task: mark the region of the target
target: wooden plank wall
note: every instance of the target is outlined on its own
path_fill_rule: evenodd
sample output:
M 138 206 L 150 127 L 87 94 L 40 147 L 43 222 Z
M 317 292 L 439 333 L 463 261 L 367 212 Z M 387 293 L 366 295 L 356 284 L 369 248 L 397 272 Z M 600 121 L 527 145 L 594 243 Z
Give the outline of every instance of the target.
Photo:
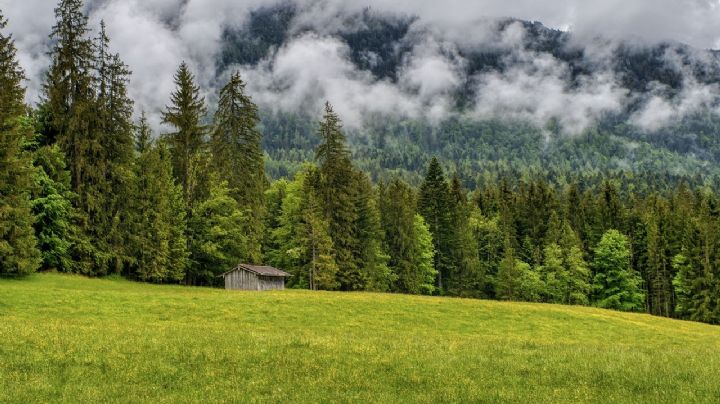
M 251 272 L 243 270 L 236 270 L 229 273 L 224 276 L 225 286 L 226 289 L 239 290 L 284 290 L 284 278 L 278 277 L 259 276 Z

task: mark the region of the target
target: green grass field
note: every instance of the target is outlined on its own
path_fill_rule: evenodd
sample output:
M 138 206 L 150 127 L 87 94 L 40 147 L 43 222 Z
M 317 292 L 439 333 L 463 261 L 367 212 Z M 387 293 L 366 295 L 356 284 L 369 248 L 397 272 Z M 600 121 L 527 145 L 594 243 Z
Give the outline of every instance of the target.
M 44 273 L 24 279 L 0 279 L 0 402 L 197 402 L 237 401 L 294 402 L 610 402 L 720 402 L 720 327 L 588 308 L 383 294 L 294 291 L 272 292 L 233 292 L 216 289 L 147 285 L 117 279 L 101 280 Z

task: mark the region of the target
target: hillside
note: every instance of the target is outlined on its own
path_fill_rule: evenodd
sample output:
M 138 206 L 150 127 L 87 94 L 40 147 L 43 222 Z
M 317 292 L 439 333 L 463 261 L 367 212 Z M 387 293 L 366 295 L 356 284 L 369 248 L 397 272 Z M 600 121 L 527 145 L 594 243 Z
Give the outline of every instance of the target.
M 541 23 L 514 19 L 480 20 L 473 31 L 461 37 L 430 25 L 414 15 L 395 15 L 368 9 L 358 13 L 340 14 L 316 21 L 312 10 L 289 0 L 253 10 L 244 24 L 225 28 L 215 68 L 219 77 L 239 68 L 261 108 L 264 149 L 269 153 L 268 173 L 273 179 L 294 174 L 302 162 L 312 158 L 316 139 L 317 108 L 326 98 L 336 104 L 348 127 L 350 145 L 361 167 L 375 178 L 399 175 L 417 184 L 418 174 L 434 154 L 460 175 L 466 186 L 476 187 L 482 174 L 532 173 L 550 179 L 596 171 L 678 176 L 686 180 L 697 175 L 719 175 L 720 150 L 717 87 L 720 82 L 720 60 L 716 51 L 699 49 L 677 42 L 641 43 L 631 40 L 610 41 L 604 38 L 576 39 L 572 33 L 548 28 Z
M 711 402 L 720 399 L 717 375 L 720 371 L 720 328 L 648 316 L 577 307 L 382 294 L 314 292 L 290 290 L 274 293 L 227 292 L 223 290 L 140 284 L 117 279 L 103 280 L 41 273 L 22 280 L 0 278 L 0 402 L 70 401 L 75 402 L 122 401 L 126 402 L 251 401 L 295 402 L 322 401 L 388 402 L 392 401 L 621 402 Z

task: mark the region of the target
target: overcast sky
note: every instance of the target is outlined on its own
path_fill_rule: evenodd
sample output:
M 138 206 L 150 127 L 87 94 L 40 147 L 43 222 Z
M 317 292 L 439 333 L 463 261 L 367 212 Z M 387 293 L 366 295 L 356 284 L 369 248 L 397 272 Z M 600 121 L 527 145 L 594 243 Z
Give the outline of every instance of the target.
M 463 81 L 459 71 L 463 61 L 453 57 L 448 45 L 437 39 L 427 38 L 417 45 L 402 69 L 399 84 L 379 81 L 349 64 L 345 45 L 335 39 L 322 35 L 322 28 L 335 27 L 342 21 L 335 16 L 370 6 L 377 11 L 418 16 L 424 25 L 441 30 L 448 40 L 482 42 L 487 29 L 486 21 L 503 16 L 539 21 L 548 26 L 571 31 L 579 42 L 589 42 L 598 35 L 611 40 L 626 39 L 648 43 L 672 40 L 703 48 L 720 48 L 720 0 L 368 0 L 364 2 L 297 0 L 304 5 L 302 18 L 315 23 L 320 34 L 296 38 L 258 67 L 238 67 L 251 82 L 249 87 L 258 100 L 268 105 L 284 104 L 288 109 L 314 97 L 320 106 L 323 98 L 330 98 L 352 123 L 374 103 L 383 111 L 392 110 L 406 114 L 443 117 L 448 108 L 447 94 Z M 220 49 L 220 38 L 223 27 L 243 24 L 250 10 L 273 2 L 262 0 L 93 0 L 88 7 L 93 28 L 101 18 L 106 21 L 113 46 L 134 72 L 130 90 L 140 108 L 147 109 L 155 118 L 166 103 L 173 86 L 172 75 L 181 60 L 187 61 L 196 73 L 203 88 L 212 95 L 215 77 L 215 58 Z M 526 62 L 504 75 L 488 75 L 480 78 L 479 83 L 498 97 L 480 98 L 476 113 L 483 116 L 498 113 L 533 117 L 541 121 L 564 111 L 568 126 L 574 130 L 586 126 L 588 118 L 622 107 L 626 94 L 609 75 L 593 78 L 580 88 L 569 90 L 562 83 L 565 66 L 542 55 L 521 53 L 518 59 Z M 0 0 L 0 8 L 9 20 L 8 31 L 14 34 L 22 64 L 28 75 L 28 101 L 37 101 L 44 68 L 48 65 L 47 36 L 54 21 L 53 11 L 57 0 Z M 293 85 L 282 93 L 267 91 L 271 84 L 294 79 Z M 524 34 L 513 28 L 504 33 L 504 40 L 511 44 Z M 555 94 L 555 99 L 538 110 L 537 97 Z M 673 115 L 681 106 L 668 103 L 661 105 Z M 710 90 L 689 88 L 687 94 L 707 94 Z M 575 112 L 567 110 L 579 106 Z

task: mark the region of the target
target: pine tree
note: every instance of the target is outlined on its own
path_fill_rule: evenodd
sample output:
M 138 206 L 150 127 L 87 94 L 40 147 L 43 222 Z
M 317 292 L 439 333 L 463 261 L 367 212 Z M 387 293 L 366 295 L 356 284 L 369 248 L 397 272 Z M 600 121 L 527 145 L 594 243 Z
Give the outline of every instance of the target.
M 135 131 L 135 151 L 141 155 L 149 149 L 152 145 L 152 131 L 148 122 L 147 117 L 145 111 L 142 111 L 140 118 L 136 126 Z
M 277 193 L 283 196 L 277 225 L 273 226 L 273 241 L 267 250 L 269 262 L 273 265 L 284 269 L 294 275 L 289 281 L 289 286 L 328 290 L 338 289 L 337 273 L 338 268 L 334 258 L 332 239 L 329 234 L 329 225 L 321 205 L 317 187 L 320 181 L 318 170 L 312 166 L 307 166 L 296 175 L 294 180 L 288 184 L 283 181 L 278 181 L 282 190 Z
M 183 189 L 185 202 L 189 210 L 207 194 L 202 187 L 206 182 L 203 178 L 206 161 L 204 153 L 206 146 L 205 140 L 206 128 L 201 123 L 207 111 L 204 100 L 200 93 L 200 89 L 195 83 L 195 79 L 187 64 L 183 61 L 174 77 L 176 89 L 171 96 L 172 105 L 167 107 L 163 115 L 163 122 L 172 126 L 176 130 L 166 135 L 173 159 L 173 171 Z
M 720 323 L 720 296 L 717 292 L 720 285 L 717 269 L 717 253 L 720 249 L 720 238 L 717 231 L 718 222 L 715 210 L 716 203 L 711 196 L 702 194 L 697 196 L 696 216 L 692 222 L 692 229 L 687 248 L 674 257 L 672 264 L 676 273 L 673 282 L 678 299 L 676 311 L 682 316 L 691 320 L 712 323 Z
M 212 178 L 208 198 L 196 204 L 188 221 L 191 257 L 191 265 L 187 272 L 186 280 L 191 284 L 202 284 L 211 285 L 217 283 L 217 276 L 233 268 L 247 256 L 247 239 L 242 226 L 245 220 L 237 202 L 231 197 L 227 182 Z
M 431 294 L 435 292 L 434 282 L 437 276 L 437 272 L 433 265 L 435 252 L 433 245 L 432 236 L 421 215 L 416 214 L 414 218 L 414 226 L 415 244 L 413 254 L 414 259 L 413 265 L 415 269 L 411 278 L 405 280 L 405 286 L 409 293 L 424 294 Z
M 455 271 L 451 276 L 448 288 L 452 293 L 467 296 L 477 296 L 485 281 L 481 268 L 480 259 L 478 255 L 477 241 L 474 234 L 472 217 L 473 210 L 468 201 L 467 194 L 460 182 L 459 176 L 455 174 L 451 180 L 450 193 L 450 212 L 452 227 L 452 260 Z
M 130 196 L 128 225 L 130 229 L 129 250 L 133 260 L 130 275 L 144 281 L 159 282 L 181 281 L 184 277 L 189 263 L 189 253 L 187 248 L 185 211 L 181 187 L 176 184 L 172 172 L 171 158 L 166 145 L 162 141 L 154 145 L 150 141 L 151 133 L 145 121 L 141 120 L 136 133 L 136 142 L 139 154 L 134 165 L 134 172 Z
M 677 297 L 677 303 L 675 308 L 676 314 L 683 318 L 693 318 L 695 313 L 693 301 L 697 291 L 695 289 L 697 284 L 694 282 L 695 278 L 695 274 L 691 265 L 683 254 L 677 254 L 673 259 L 672 264 L 673 268 L 676 272 L 673 282 L 674 290 Z
M 358 242 L 354 231 L 358 213 L 354 202 L 357 195 L 354 178 L 355 174 L 339 118 L 330 105 L 326 103 L 325 112 L 318 131 L 321 141 L 316 151 L 316 160 L 319 164 L 320 176 L 320 195 L 328 222 L 330 235 L 333 241 L 335 252 L 335 259 L 339 269 L 338 274 L 338 279 L 343 290 L 353 290 L 361 287 L 362 277 L 360 270 L 357 265 L 353 252 L 357 248 Z
M 523 262 L 515 258 L 511 241 L 507 235 L 504 241 L 504 251 L 502 260 L 499 263 L 495 280 L 495 293 L 497 298 L 503 300 L 520 300 L 522 296 L 522 282 L 525 266 Z
M 432 234 L 435 251 L 435 261 L 434 265 L 438 273 L 437 285 L 440 291 L 444 291 L 447 286 L 443 284 L 456 269 L 453 260 L 453 226 L 451 214 L 451 205 L 449 188 L 437 158 L 433 157 L 428 167 L 424 181 L 420 188 L 418 202 L 418 211 L 424 218 Z
M 333 247 L 332 240 L 329 234 L 329 227 L 322 210 L 316 189 L 318 180 L 317 172 L 312 171 L 303 179 L 302 214 L 302 224 L 300 228 L 300 242 L 302 246 L 301 252 L 305 257 L 310 290 L 316 290 L 320 289 L 331 290 L 336 289 L 339 285 L 337 279 L 338 268 L 333 255 Z
M 95 57 L 92 41 L 88 37 L 87 17 L 82 12 L 82 0 L 61 0 L 55 10 L 56 23 L 52 30 L 50 38 L 53 42 L 51 66 L 47 74 L 44 90 L 45 95 L 44 108 L 47 114 L 48 125 L 44 134 L 49 142 L 57 140 L 68 159 L 73 189 L 77 192 L 83 183 L 86 169 L 85 154 L 89 150 L 94 128 L 91 123 L 95 121 L 94 111 L 93 72 Z
M 564 302 L 569 304 L 584 305 L 589 304 L 589 295 L 592 289 L 590 283 L 591 273 L 583 256 L 583 252 L 579 246 L 573 246 L 564 251 L 565 255 L 564 260 L 568 275 L 568 282 Z
M 130 73 L 119 57 L 109 52 L 109 42 L 103 23 L 95 44 L 88 36 L 87 18 L 82 11 L 83 5 L 81 0 L 62 0 L 55 11 L 57 21 L 52 31 L 52 64 L 48 72 L 44 86 L 45 100 L 41 109 L 46 117 L 47 124 L 43 131 L 45 140 L 56 139 L 67 158 L 72 190 L 77 196 L 73 202 L 84 217 L 79 223 L 90 242 L 87 251 L 93 262 L 90 273 L 105 274 L 110 268 L 119 273 L 131 258 L 126 250 L 128 230 L 124 227 L 132 151 L 132 102 L 126 93 Z
M 133 126 L 132 122 L 133 102 L 129 97 L 127 87 L 131 73 L 118 54 L 110 54 L 110 41 L 106 33 L 104 21 L 101 21 L 101 28 L 96 43 L 96 111 L 101 147 L 98 151 L 104 157 L 95 163 L 96 170 L 105 173 L 105 178 L 99 178 L 97 189 L 105 200 L 104 212 L 106 217 L 94 224 L 100 229 L 99 235 L 104 237 L 107 241 L 111 263 L 116 273 L 120 273 L 125 265 L 134 258 L 126 248 L 130 230 L 123 225 L 127 222 L 130 189 L 131 165 L 133 154 Z
M 595 272 L 594 282 L 595 300 L 599 307 L 628 311 L 642 311 L 645 307 L 645 297 L 640 287 L 641 278 L 630 266 L 630 252 L 627 237 L 616 230 L 609 230 L 603 235 L 594 252 L 593 268 Z
M 32 185 L 33 171 L 31 155 L 23 149 L 26 142 L 31 140 L 33 128 L 25 117 L 25 107 L 23 103 L 24 91 L 21 85 L 24 75 L 17 62 L 15 46 L 11 36 L 6 36 L 0 32 L 0 273 L 24 275 L 36 271 L 41 263 L 40 253 L 37 249 L 33 226 L 34 218 L 31 210 L 29 192 Z M 7 25 L 4 17 L 0 13 L 0 31 Z
M 379 191 L 380 197 L 380 209 L 386 248 L 390 257 L 388 265 L 397 279 L 392 290 L 409 293 L 428 294 L 435 292 L 434 279 L 437 274 L 433 264 L 434 249 L 432 243 L 432 236 L 422 217 L 416 213 L 416 204 L 413 190 L 406 184 L 399 179 L 395 179 L 386 186 L 381 184 Z
M 566 303 L 567 292 L 568 286 L 570 282 L 569 278 L 569 274 L 563 262 L 563 254 L 562 250 L 558 244 L 552 243 L 546 246 L 544 252 L 543 264 L 539 269 L 544 285 L 544 301 L 552 303 Z
M 505 240 L 505 235 L 500 226 L 498 217 L 490 219 L 486 218 L 477 210 L 471 218 L 474 235 L 477 244 L 477 248 L 480 265 L 480 274 L 481 278 L 477 288 L 482 297 L 495 298 L 495 278 L 498 272 L 498 265 L 503 258 L 502 254 Z
M 214 117 L 214 128 L 210 141 L 213 169 L 227 180 L 233 196 L 238 202 L 245 213 L 248 222 L 243 227 L 248 237 L 249 262 L 260 262 L 263 228 L 265 177 L 263 155 L 261 147 L 261 134 L 257 128 L 259 120 L 257 107 L 245 92 L 245 84 L 241 79 L 239 73 L 235 73 L 221 91 L 217 110 Z
M 353 232 L 356 236 L 357 246 L 354 251 L 355 264 L 360 273 L 359 279 L 355 280 L 356 289 L 379 291 L 388 291 L 396 279 L 387 265 L 389 257 L 385 251 L 381 242 L 383 237 L 380 222 L 380 215 L 371 182 L 364 173 L 356 172 L 356 196 L 354 201 L 357 213 L 357 218 Z

